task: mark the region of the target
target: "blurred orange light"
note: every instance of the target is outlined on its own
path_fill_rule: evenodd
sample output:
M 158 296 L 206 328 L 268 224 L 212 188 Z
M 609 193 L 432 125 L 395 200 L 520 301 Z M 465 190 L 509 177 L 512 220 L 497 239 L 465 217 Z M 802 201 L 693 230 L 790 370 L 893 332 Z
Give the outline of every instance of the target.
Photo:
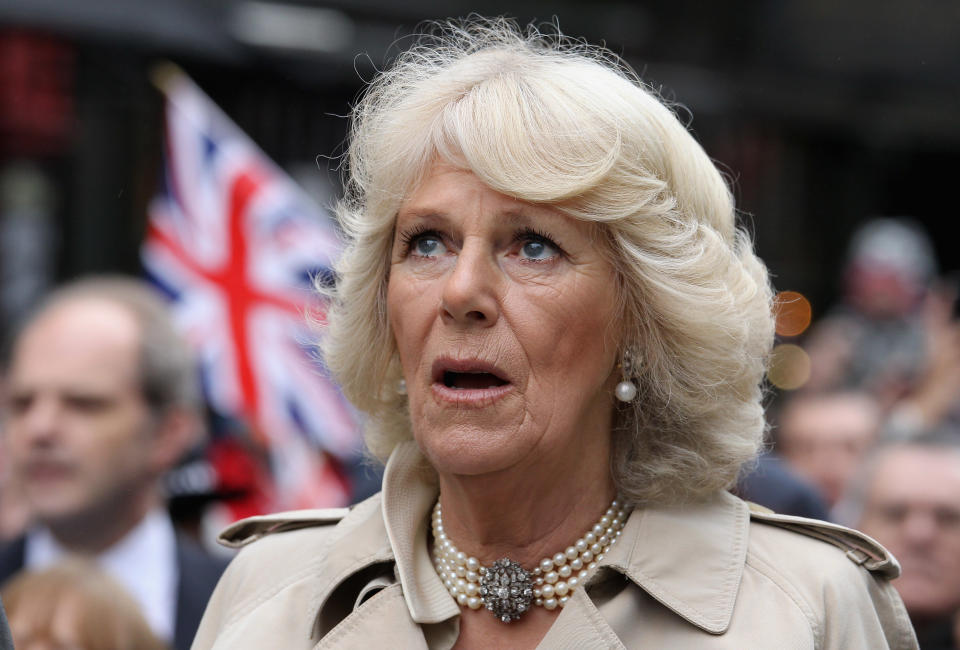
M 782 344 L 775 346 L 771 354 L 770 363 L 767 375 L 770 382 L 778 388 L 786 390 L 794 390 L 803 386 L 810 379 L 811 365 L 810 358 L 802 348 L 793 344 Z
M 812 316 L 812 308 L 807 298 L 798 292 L 792 291 L 781 291 L 774 298 L 774 309 L 776 321 L 776 333 L 782 336 L 796 336 L 803 333 L 810 324 Z

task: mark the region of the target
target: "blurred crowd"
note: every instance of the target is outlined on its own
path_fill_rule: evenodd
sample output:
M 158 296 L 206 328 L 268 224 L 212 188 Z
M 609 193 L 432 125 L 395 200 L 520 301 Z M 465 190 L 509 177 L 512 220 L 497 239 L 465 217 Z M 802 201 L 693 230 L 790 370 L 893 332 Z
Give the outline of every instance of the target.
M 209 446 L 210 427 L 240 427 L 239 423 L 215 423 L 203 409 L 186 347 L 175 332 L 162 301 L 146 285 L 128 278 L 103 277 L 76 281 L 51 293 L 18 328 L 3 359 L 0 475 L 0 592 L 18 648 L 45 647 L 49 643 L 88 648 L 188 648 L 207 599 L 228 559 L 214 549 L 208 533 L 210 506 L 218 500 L 240 500 L 236 513 L 253 514 L 261 506 L 252 487 L 269 480 L 269 466 L 236 435 L 230 445 Z M 859 528 L 889 548 L 904 570 L 896 582 L 924 649 L 960 648 L 960 323 L 955 312 L 958 288 L 938 272 L 930 242 L 922 229 L 910 220 L 885 218 L 868 221 L 853 237 L 843 275 L 843 297 L 794 341 L 806 353 L 804 379 L 790 389 L 771 390 L 769 447 L 736 488 L 743 497 L 782 513 L 824 519 Z
M 921 226 L 908 219 L 877 218 L 864 223 L 853 235 L 842 277 L 842 299 L 819 318 L 798 341 L 805 354 L 794 359 L 803 365 L 795 389 L 776 392 L 769 407 L 770 447 L 737 488 L 743 497 L 781 513 L 825 519 L 862 530 L 883 544 L 900 562 L 903 574 L 894 582 L 905 603 L 923 649 L 960 648 L 960 358 L 960 324 L 958 320 L 956 279 L 939 274 L 931 243 Z

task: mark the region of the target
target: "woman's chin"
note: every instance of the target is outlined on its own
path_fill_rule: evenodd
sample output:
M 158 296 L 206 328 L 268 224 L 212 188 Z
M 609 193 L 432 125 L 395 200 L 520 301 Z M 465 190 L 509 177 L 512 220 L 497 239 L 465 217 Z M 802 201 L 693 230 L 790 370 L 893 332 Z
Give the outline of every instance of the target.
M 498 473 L 517 465 L 519 460 L 532 452 L 533 442 L 525 443 L 524 436 L 514 431 L 507 432 L 502 429 L 492 428 L 443 427 L 430 429 L 431 433 L 425 436 L 418 436 L 417 441 L 422 451 L 438 473 L 449 476 L 480 476 Z

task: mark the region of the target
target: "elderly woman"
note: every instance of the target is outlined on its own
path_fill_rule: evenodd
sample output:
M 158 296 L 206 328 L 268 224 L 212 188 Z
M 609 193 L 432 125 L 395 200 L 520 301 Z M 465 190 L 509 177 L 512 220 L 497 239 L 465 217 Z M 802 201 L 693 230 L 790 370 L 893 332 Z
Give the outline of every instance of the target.
M 522 32 L 502 20 L 450 24 L 403 54 L 373 81 L 355 110 L 346 191 L 338 213 L 350 243 L 342 259 L 325 342 L 326 359 L 352 401 L 368 415 L 368 448 L 387 462 L 382 493 L 350 510 L 291 513 L 240 522 L 224 534 L 224 541 L 243 548 L 214 593 L 194 648 L 601 648 L 910 648 L 916 646 L 902 604 L 889 583 L 899 567 L 881 546 L 851 530 L 757 511 L 725 491 L 757 450 L 764 428 L 760 385 L 773 336 L 769 279 L 746 234 L 736 228 L 731 194 L 711 161 L 674 115 L 610 52 L 558 37 Z

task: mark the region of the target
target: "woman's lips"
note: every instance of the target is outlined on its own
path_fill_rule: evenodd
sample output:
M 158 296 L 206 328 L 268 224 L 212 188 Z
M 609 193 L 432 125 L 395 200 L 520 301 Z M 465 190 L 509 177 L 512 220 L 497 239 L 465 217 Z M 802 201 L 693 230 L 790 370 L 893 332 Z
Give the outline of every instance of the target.
M 433 383 L 431 387 L 434 395 L 439 401 L 460 406 L 466 406 L 478 408 L 488 406 L 511 392 L 513 388 L 512 384 L 482 388 L 451 388 L 439 383 Z
M 432 389 L 435 396 L 441 401 L 464 406 L 484 407 L 512 391 L 512 385 L 506 373 L 493 364 L 480 360 L 473 359 L 461 360 L 441 358 L 435 361 L 432 367 Z

